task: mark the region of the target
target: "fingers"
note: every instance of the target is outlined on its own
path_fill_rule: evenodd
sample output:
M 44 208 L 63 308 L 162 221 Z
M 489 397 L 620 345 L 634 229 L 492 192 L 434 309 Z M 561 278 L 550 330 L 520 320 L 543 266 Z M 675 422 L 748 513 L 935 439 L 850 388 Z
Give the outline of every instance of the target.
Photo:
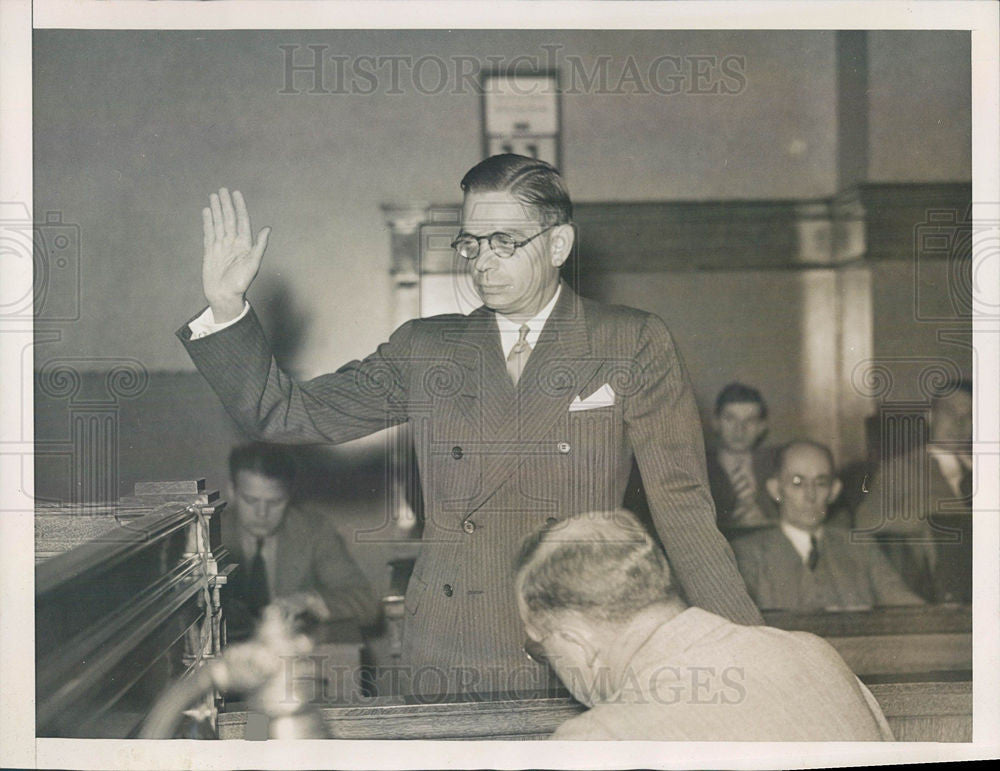
M 235 206 L 236 216 L 236 238 L 245 238 L 248 243 L 252 238 L 252 229 L 250 219 L 244 199 L 240 191 L 234 191 L 232 195 Z
M 210 196 L 210 206 L 212 215 L 214 236 L 214 241 L 221 241 L 224 234 L 223 218 L 219 195 L 213 192 Z
M 207 207 L 202 209 L 204 247 L 206 254 L 210 251 L 214 243 L 215 234 L 211 209 Z
M 257 240 L 254 244 L 251 252 L 254 258 L 255 259 L 259 258 L 263 253 L 266 248 L 268 239 L 270 232 L 270 227 L 265 227 L 259 232 Z
M 223 218 L 223 223 L 225 236 L 231 238 L 235 238 L 237 232 L 236 227 L 236 219 L 232 201 L 229 191 L 225 188 L 220 188 L 219 195 Z

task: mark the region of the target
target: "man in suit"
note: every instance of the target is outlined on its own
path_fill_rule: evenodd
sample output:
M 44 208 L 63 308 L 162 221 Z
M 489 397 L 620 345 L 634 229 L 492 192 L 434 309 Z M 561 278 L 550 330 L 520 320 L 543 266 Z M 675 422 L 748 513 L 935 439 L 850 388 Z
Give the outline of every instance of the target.
M 954 381 L 945 384 L 932 398 L 929 419 L 929 441 L 923 444 L 914 437 L 909 443 L 913 448 L 884 460 L 868 486 L 868 490 L 857 510 L 855 526 L 862 537 L 879 539 L 887 555 L 911 588 L 931 603 L 968 603 L 972 602 L 973 470 L 972 441 L 973 400 L 971 382 Z
M 634 309 L 607 306 L 578 297 L 558 276 L 573 247 L 572 205 L 560 174 L 545 162 L 510 154 L 490 157 L 470 170 L 460 183 L 464 194 L 461 229 L 453 244 L 456 262 L 466 269 L 484 305 L 468 315 L 452 314 L 406 322 L 370 356 L 308 382 L 296 383 L 281 372 L 244 293 L 259 269 L 268 230 L 253 240 L 243 198 L 222 189 L 203 213 L 205 237 L 204 290 L 210 307 L 178 332 L 189 354 L 243 429 L 279 442 L 344 442 L 402 422 L 410 422 L 425 498 L 423 545 L 406 593 L 401 689 L 427 693 L 525 690 L 548 682 L 544 668 L 513 671 L 522 662 L 520 624 L 511 594 L 512 560 L 522 539 L 540 523 L 594 508 L 614 508 L 622 499 L 634 453 L 640 468 L 658 534 L 675 563 L 679 581 L 689 601 L 742 623 L 761 622 L 740 578 L 730 548 L 718 531 L 705 476 L 703 440 L 689 380 L 670 334 L 660 318 Z
M 326 606 L 329 621 L 352 621 L 362 628 L 372 625 L 377 617 L 377 602 L 365 577 L 351 557 L 343 540 L 330 518 L 292 502 L 295 468 L 294 460 L 285 448 L 261 443 L 252 443 L 234 447 L 229 458 L 229 505 L 223 514 L 221 531 L 222 541 L 240 567 L 233 576 L 230 598 L 226 608 L 227 628 L 231 641 L 249 636 L 264 606 L 277 599 L 305 592 L 318 594 Z
M 561 725 L 550 738 L 559 740 L 818 741 L 889 741 L 893 737 L 877 703 L 830 645 L 815 635 L 760 626 L 741 626 L 699 608 L 690 607 L 678 596 L 667 560 L 633 515 L 621 510 L 578 515 L 553 528 L 542 528 L 526 540 L 519 557 L 515 588 L 527 635 L 524 651 L 548 662 L 576 699 L 591 709 Z
M 881 606 L 922 604 L 922 600 L 908 589 L 875 543 L 854 542 L 848 529 L 826 524 L 828 507 L 840 493 L 841 483 L 835 476 L 832 455 L 825 445 L 807 441 L 794 441 L 780 451 L 775 476 L 767 481 L 768 490 L 778 503 L 779 524 L 775 527 L 758 530 L 734 540 L 733 546 L 741 572 L 754 599 L 760 608 L 811 611 L 827 609 L 854 609 Z
M 759 390 L 734 381 L 720 391 L 716 400 L 712 423 L 718 446 L 707 454 L 707 469 L 709 482 L 716 509 L 720 529 L 724 531 L 737 531 L 774 524 L 778 516 L 773 500 L 767 494 L 765 485 L 773 470 L 774 449 L 757 447 L 767 432 L 768 407 Z

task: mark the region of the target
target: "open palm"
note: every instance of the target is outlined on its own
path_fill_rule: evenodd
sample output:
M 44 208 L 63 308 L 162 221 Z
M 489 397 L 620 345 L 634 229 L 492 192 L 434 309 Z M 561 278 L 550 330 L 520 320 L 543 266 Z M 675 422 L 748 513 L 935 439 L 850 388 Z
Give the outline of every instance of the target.
M 270 229 L 265 227 L 253 240 L 250 218 L 242 194 L 235 190 L 231 196 L 227 188 L 221 188 L 218 194 L 210 194 L 210 206 L 202 209 L 204 237 L 203 287 L 206 298 L 216 313 L 216 321 L 223 321 L 218 316 L 220 312 L 228 316 L 234 308 L 237 314 L 242 307 L 243 297 L 259 270 L 266 247 Z

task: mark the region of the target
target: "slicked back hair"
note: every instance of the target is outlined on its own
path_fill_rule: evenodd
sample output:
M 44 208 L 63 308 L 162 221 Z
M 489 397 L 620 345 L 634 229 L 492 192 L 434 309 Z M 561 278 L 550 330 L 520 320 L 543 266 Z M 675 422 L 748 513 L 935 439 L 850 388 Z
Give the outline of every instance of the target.
M 292 453 L 284 446 L 258 442 L 250 442 L 233 448 L 229 457 L 230 478 L 235 484 L 237 473 L 242 470 L 254 472 L 271 479 L 275 479 L 283 483 L 288 491 L 292 489 L 296 474 L 296 464 Z
M 768 415 L 768 407 L 759 390 L 738 382 L 734 382 L 725 386 L 718 394 L 715 405 L 715 415 L 720 416 L 725 405 L 739 403 L 754 403 L 759 406 L 761 419 L 766 419 Z
M 540 223 L 545 226 L 570 223 L 572 219 L 572 205 L 567 188 L 558 170 L 549 163 L 536 159 L 515 154 L 501 154 L 492 156 L 480 162 L 466 173 L 460 184 L 463 192 L 507 192 L 536 213 Z
M 575 515 L 553 526 L 544 527 L 527 538 L 516 561 L 516 589 L 533 618 L 548 616 L 563 611 L 576 611 L 586 616 L 616 623 L 625 621 L 649 605 L 680 600 L 665 555 L 633 514 L 624 510 Z

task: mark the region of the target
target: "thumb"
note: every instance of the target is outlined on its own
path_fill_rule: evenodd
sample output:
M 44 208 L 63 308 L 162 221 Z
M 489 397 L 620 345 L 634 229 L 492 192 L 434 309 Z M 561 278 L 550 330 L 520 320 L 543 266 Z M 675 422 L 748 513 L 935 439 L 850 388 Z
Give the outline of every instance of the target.
M 271 229 L 268 227 L 264 227 L 259 233 L 256 241 L 254 244 L 251 252 L 254 258 L 257 259 L 261 257 L 266 249 L 267 243 Z

